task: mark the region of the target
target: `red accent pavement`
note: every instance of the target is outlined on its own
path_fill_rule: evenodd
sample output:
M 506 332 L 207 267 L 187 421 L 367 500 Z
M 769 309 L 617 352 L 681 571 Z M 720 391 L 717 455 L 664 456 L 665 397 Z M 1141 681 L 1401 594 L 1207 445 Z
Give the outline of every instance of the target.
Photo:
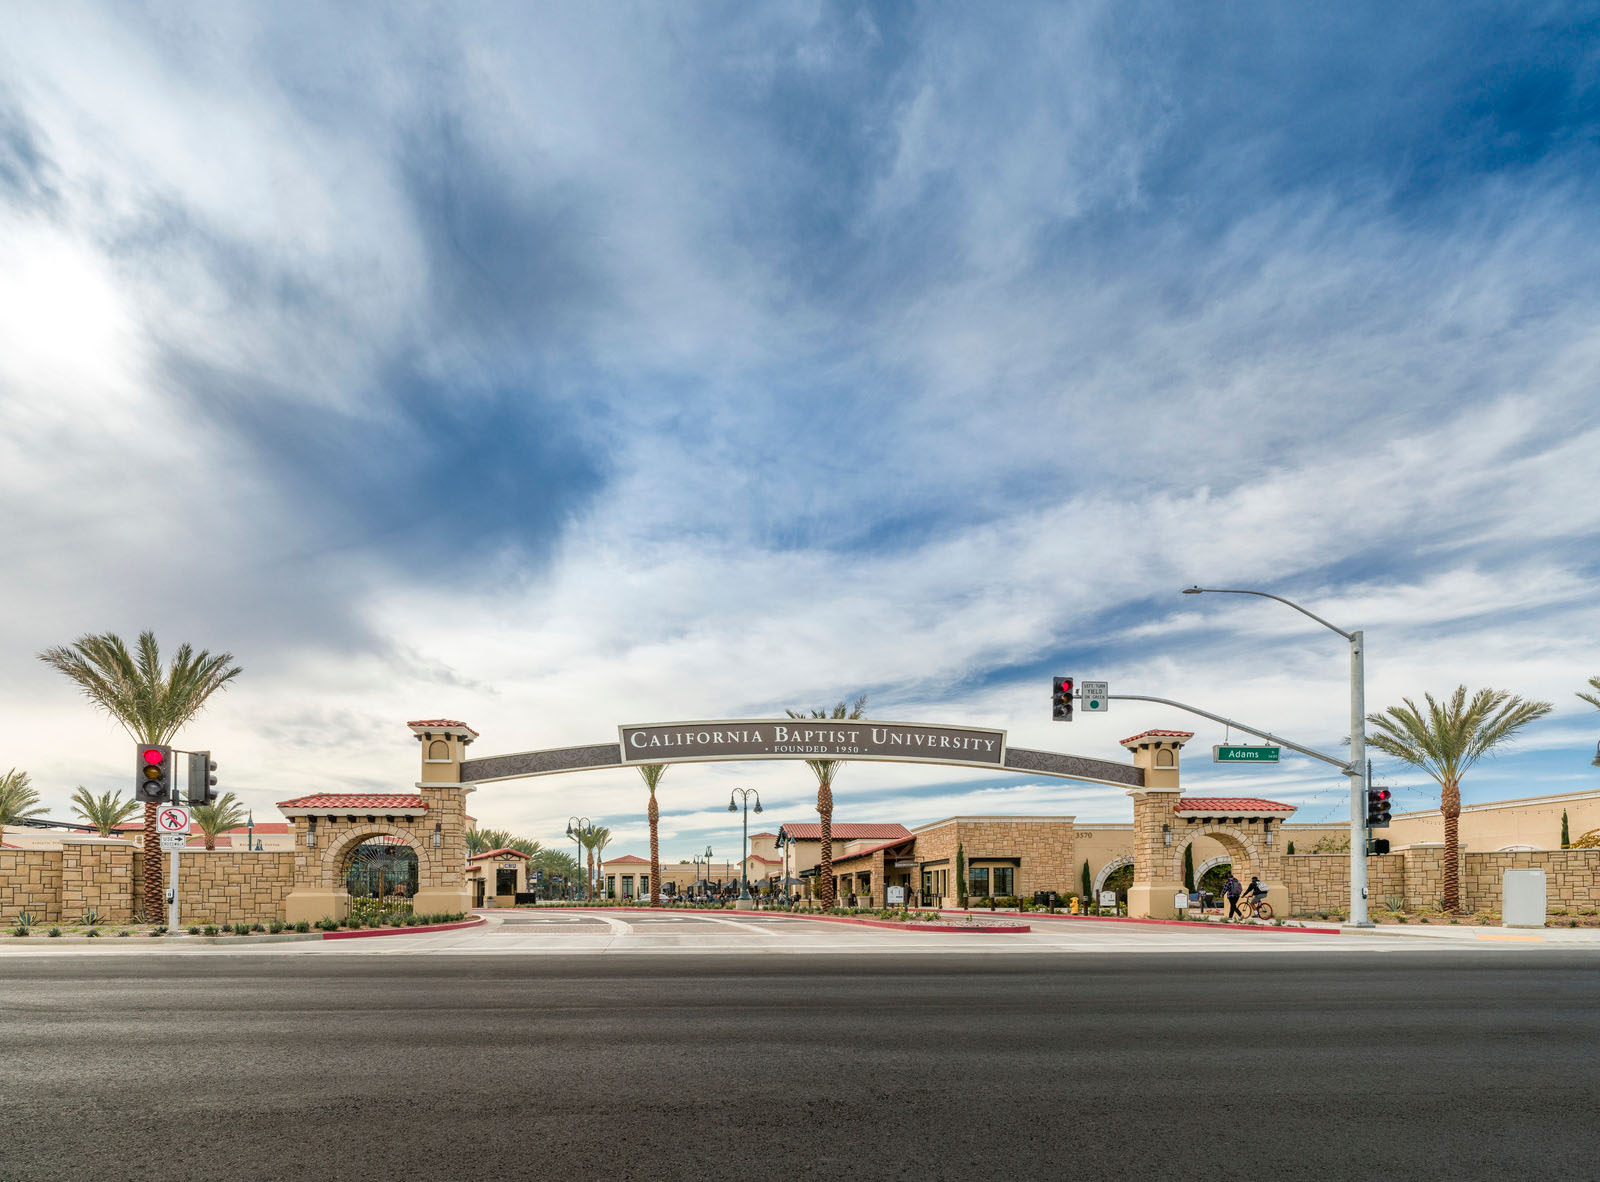
M 422 925 L 401 928 L 324 932 L 323 939 L 328 940 L 391 936 L 454 930 L 486 925 L 487 920 L 481 916 L 472 919 L 446 924 Z

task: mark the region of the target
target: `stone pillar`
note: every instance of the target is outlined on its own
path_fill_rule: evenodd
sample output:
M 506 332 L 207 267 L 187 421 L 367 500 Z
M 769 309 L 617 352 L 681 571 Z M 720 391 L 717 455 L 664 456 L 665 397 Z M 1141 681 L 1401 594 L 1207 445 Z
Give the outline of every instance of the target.
M 1144 787 L 1128 790 L 1134 806 L 1134 881 L 1128 896 L 1129 917 L 1172 918 L 1178 913 L 1173 905 L 1174 896 L 1185 889 L 1180 876 L 1174 872 L 1174 854 L 1178 841 L 1175 809 L 1179 798 L 1179 751 L 1192 732 L 1151 730 L 1121 741 L 1136 766 L 1144 770 Z
M 460 767 L 468 746 L 478 734 L 463 722 L 451 720 L 430 720 L 407 724 L 419 742 L 421 771 L 417 785 L 428 811 L 420 827 L 419 888 L 412 905 L 417 913 L 465 912 L 471 909 L 472 899 L 466 878 L 466 795 L 474 789 L 460 785 Z

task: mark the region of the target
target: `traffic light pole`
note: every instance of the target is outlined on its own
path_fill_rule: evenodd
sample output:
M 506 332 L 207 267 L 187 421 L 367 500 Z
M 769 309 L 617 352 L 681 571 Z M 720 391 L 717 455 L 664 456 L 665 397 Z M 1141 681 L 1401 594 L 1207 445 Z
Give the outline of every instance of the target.
M 1370 778 L 1365 752 L 1364 657 L 1364 633 L 1358 630 L 1349 634 L 1351 657 L 1351 688 L 1350 759 L 1351 813 L 1350 844 L 1350 926 L 1371 927 L 1368 911 L 1366 828 L 1366 804 Z

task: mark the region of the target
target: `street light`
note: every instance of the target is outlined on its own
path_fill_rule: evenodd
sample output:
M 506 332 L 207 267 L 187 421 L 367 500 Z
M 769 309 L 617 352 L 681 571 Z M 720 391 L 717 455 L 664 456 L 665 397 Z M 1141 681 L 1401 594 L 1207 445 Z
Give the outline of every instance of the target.
M 751 898 L 748 885 L 748 821 L 751 797 L 755 799 L 754 811 L 759 815 L 763 810 L 757 790 L 748 788 L 734 788 L 731 793 L 728 811 L 733 812 L 740 811 L 740 806 L 735 803 L 736 798 L 743 804 L 743 839 L 741 847 L 742 858 L 741 865 L 741 888 L 739 897 L 742 902 L 748 902 Z
M 247 829 L 247 842 L 246 847 L 247 851 L 252 849 L 254 844 L 253 833 L 253 809 L 248 812 Z
M 570 817 L 567 826 L 566 835 L 577 843 L 578 849 L 577 861 L 579 872 L 583 873 L 584 864 L 582 839 L 593 827 L 591 820 L 586 817 Z M 586 894 L 589 885 L 585 876 L 585 890 Z
M 1182 590 L 1185 595 L 1208 593 L 1244 594 L 1273 599 L 1296 610 L 1346 639 L 1350 646 L 1350 761 L 1345 773 L 1350 779 L 1351 805 L 1350 861 L 1350 922 L 1353 927 L 1372 927 L 1368 917 L 1365 816 L 1365 776 L 1364 635 L 1362 631 L 1347 632 L 1296 603 L 1281 596 L 1259 590 L 1207 588 L 1193 586 Z

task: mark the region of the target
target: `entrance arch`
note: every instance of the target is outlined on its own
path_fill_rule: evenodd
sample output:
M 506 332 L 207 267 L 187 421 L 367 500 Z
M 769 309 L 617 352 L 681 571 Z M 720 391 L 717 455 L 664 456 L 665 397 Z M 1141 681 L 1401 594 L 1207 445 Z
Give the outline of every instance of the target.
M 1101 869 L 1094 880 L 1093 889 L 1093 898 L 1097 900 L 1104 884 L 1115 871 L 1129 865 L 1133 865 L 1135 860 L 1132 854 L 1121 856 L 1110 861 Z

